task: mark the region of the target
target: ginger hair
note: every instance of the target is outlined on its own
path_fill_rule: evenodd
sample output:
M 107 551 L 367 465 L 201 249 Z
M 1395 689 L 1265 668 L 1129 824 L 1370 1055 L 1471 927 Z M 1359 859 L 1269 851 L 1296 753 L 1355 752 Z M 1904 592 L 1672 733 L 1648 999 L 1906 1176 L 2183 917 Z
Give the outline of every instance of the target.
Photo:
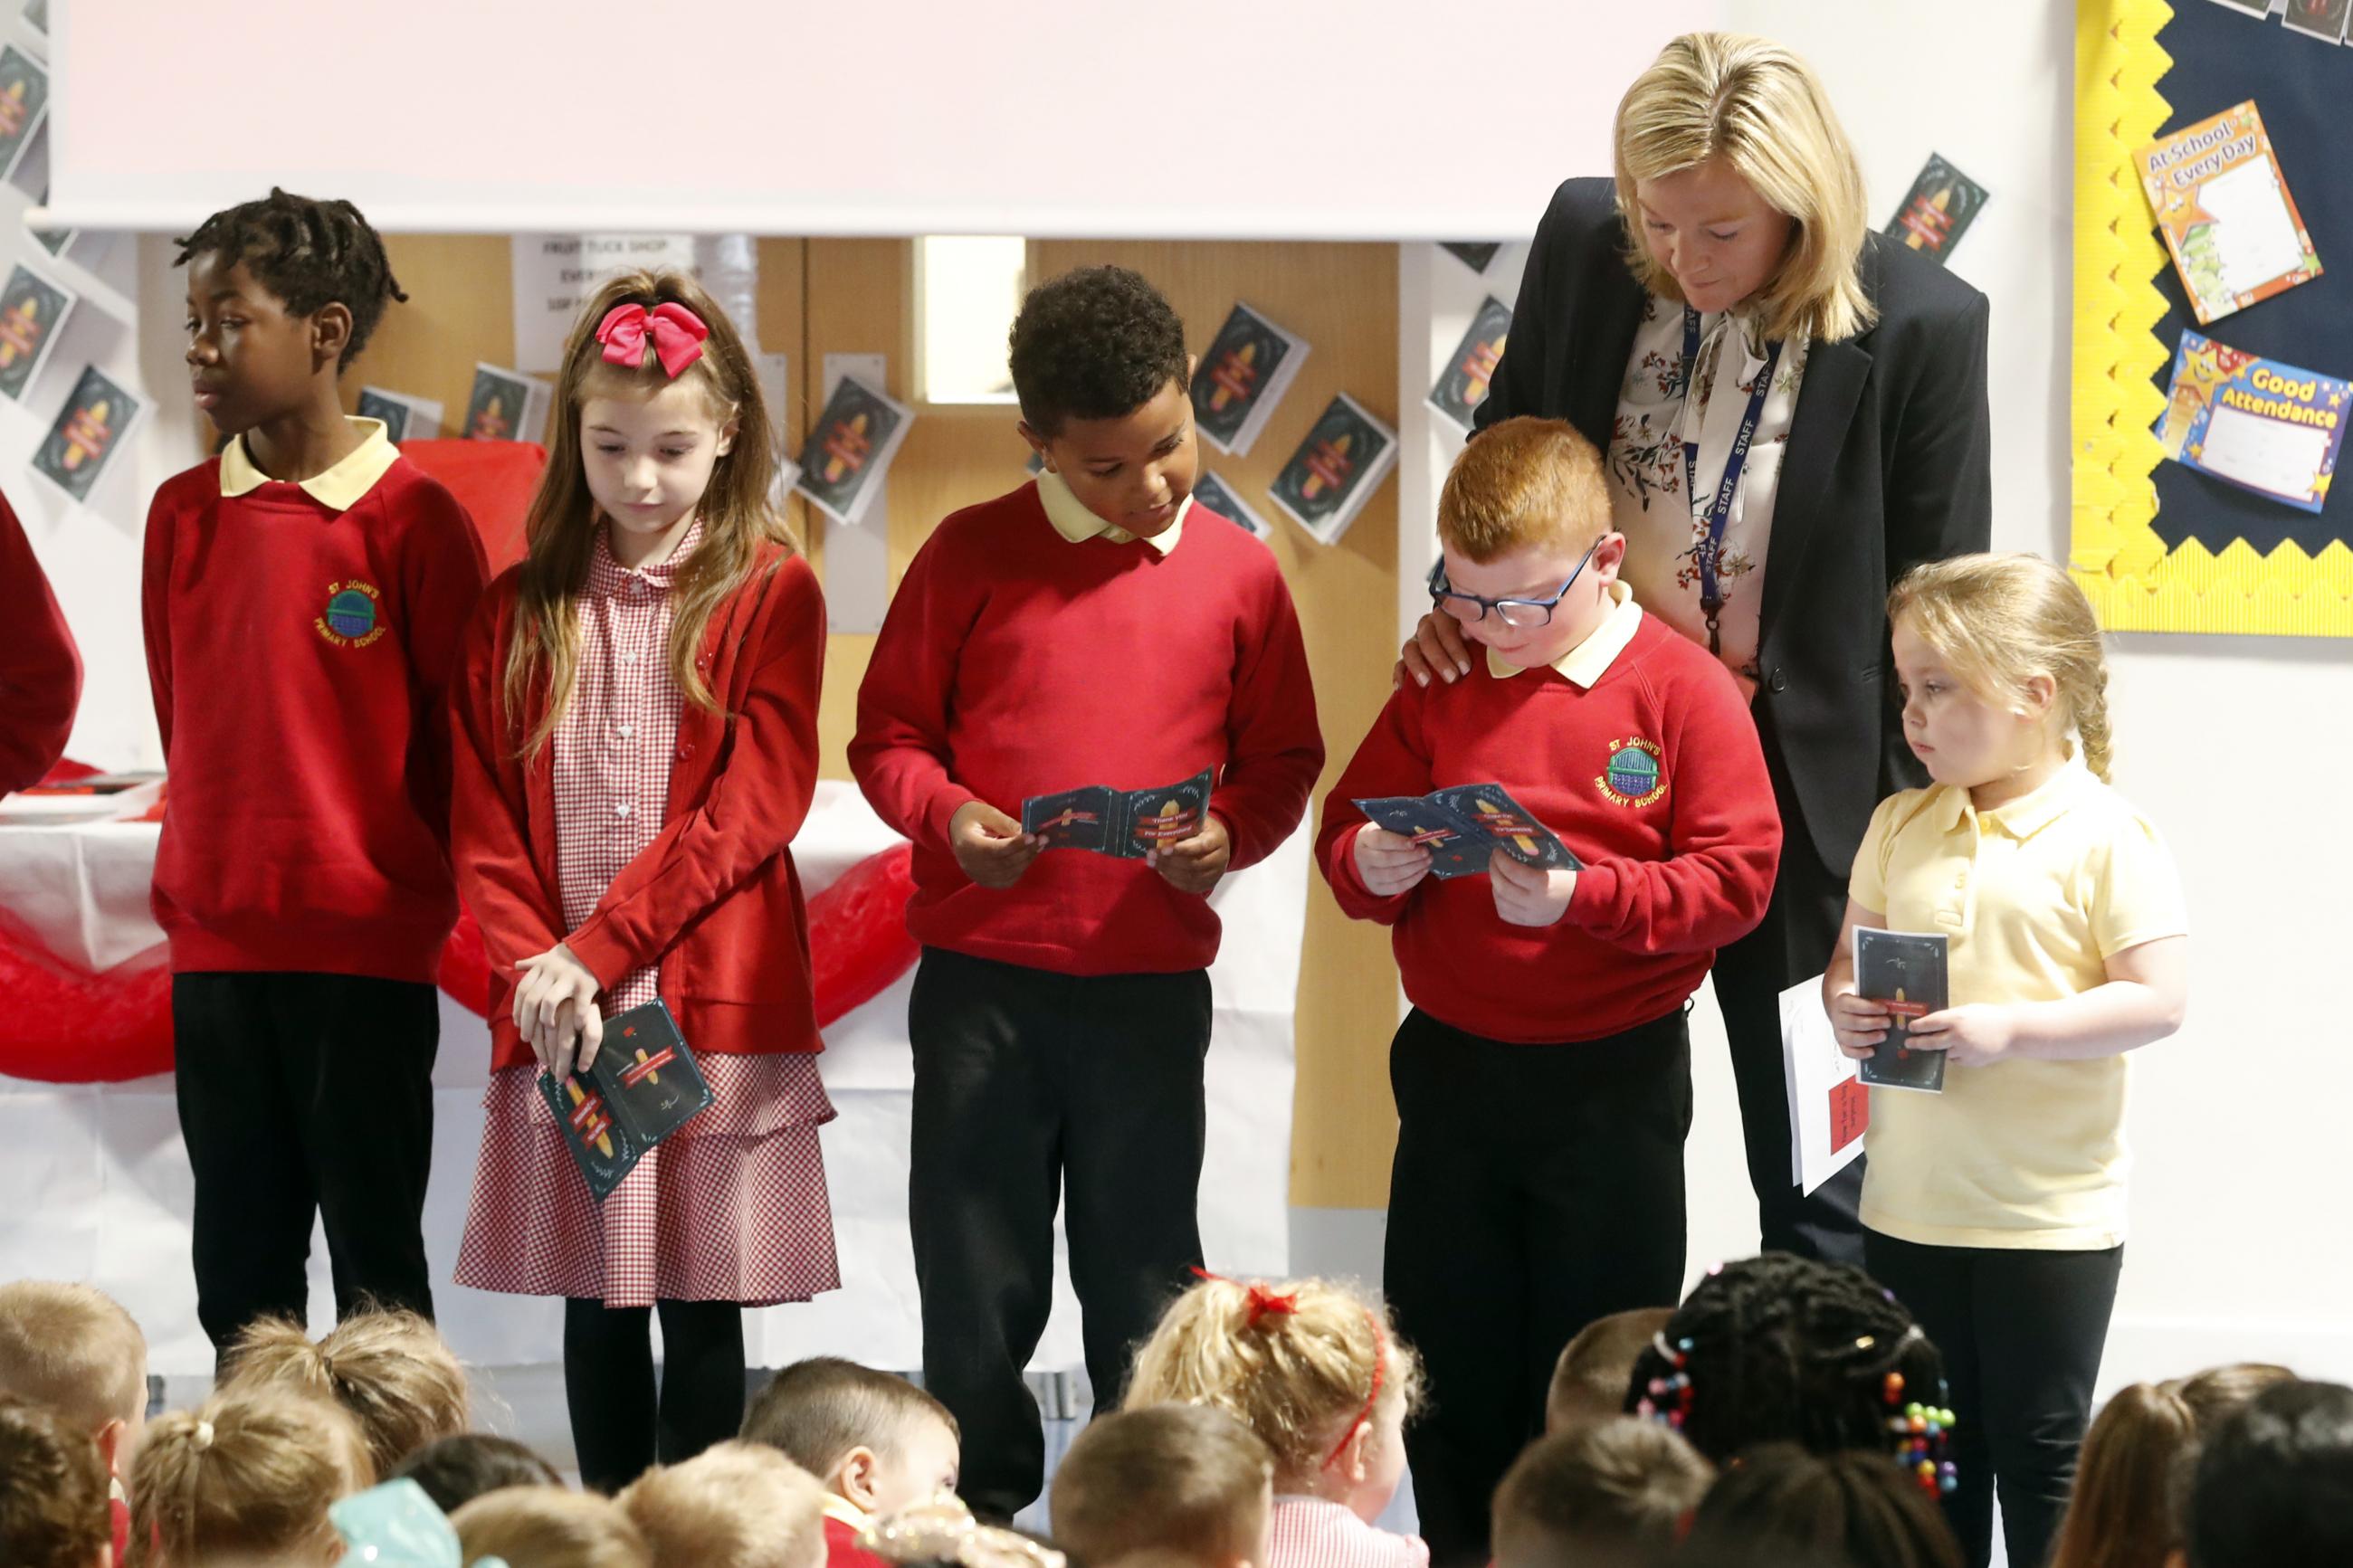
M 1525 545 L 1581 549 L 1611 531 L 1614 512 L 1599 449 L 1567 421 L 1524 416 L 1500 421 L 1478 436 L 1457 457 L 1440 489 L 1437 523 L 1441 541 L 1481 564 Z

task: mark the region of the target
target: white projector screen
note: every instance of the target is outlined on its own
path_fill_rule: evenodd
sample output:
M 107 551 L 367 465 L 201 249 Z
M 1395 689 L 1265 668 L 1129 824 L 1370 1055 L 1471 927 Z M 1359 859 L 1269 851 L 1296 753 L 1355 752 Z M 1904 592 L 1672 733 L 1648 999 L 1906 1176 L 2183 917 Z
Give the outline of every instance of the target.
M 355 200 L 381 229 L 414 232 L 620 231 L 889 236 L 961 233 L 1217 238 L 1482 239 L 1525 236 L 1560 177 L 1607 172 L 1610 117 L 1622 89 L 1673 34 L 1719 25 L 1724 0 L 903 0 L 898 4 L 644 0 L 413 0 L 385 6 L 319 0 L 239 0 L 210 8 L 168 0 L 65 0 L 52 5 L 56 67 L 48 222 L 58 226 L 181 232 L 210 211 L 281 186 Z

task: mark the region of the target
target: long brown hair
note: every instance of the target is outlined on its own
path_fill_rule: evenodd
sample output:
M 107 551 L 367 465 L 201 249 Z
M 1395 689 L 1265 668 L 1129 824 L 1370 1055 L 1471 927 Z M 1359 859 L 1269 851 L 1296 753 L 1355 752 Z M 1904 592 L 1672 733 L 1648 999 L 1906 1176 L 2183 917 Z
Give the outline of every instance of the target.
M 607 363 L 595 333 L 606 315 L 617 305 L 676 303 L 694 312 L 710 330 L 702 355 L 680 374 L 702 387 L 716 417 L 738 426 L 731 449 L 719 458 L 697 510 L 703 529 L 699 543 L 678 574 L 669 653 L 673 677 L 686 701 L 711 712 L 723 711 L 696 667 L 701 640 L 715 608 L 750 576 L 762 544 L 794 542 L 769 494 L 775 468 L 773 427 L 751 357 L 734 326 L 695 280 L 681 273 L 633 271 L 610 279 L 584 307 L 570 332 L 558 381 L 548 464 L 526 517 L 526 547 L 502 682 L 508 713 L 521 713 L 534 680 L 544 675 L 549 698 L 545 712 L 523 742 L 522 751 L 535 753 L 560 722 L 574 689 L 578 651 L 576 602 L 586 580 L 601 519 L 585 479 L 579 430 L 582 409 L 591 396 L 650 395 L 670 384 L 649 339 L 639 365 Z
M 2240 1363 L 2211 1369 L 2186 1379 L 2130 1384 L 2111 1397 L 2085 1435 L 2070 1503 L 2052 1562 L 2052 1568 L 2162 1568 L 2181 1540 L 2179 1489 L 2205 1434 L 2270 1385 L 2294 1380 L 2288 1368 L 2264 1363 Z

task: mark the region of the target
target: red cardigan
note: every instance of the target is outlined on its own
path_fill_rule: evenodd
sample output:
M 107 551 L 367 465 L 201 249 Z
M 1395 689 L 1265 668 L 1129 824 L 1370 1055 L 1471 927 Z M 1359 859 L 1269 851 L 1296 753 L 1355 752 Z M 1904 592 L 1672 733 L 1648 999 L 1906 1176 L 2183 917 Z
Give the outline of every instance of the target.
M 807 562 L 778 544 L 760 551 L 753 577 L 712 616 L 697 665 L 725 714 L 686 704 L 680 719 L 662 833 L 617 877 L 582 927 L 565 930 L 558 888 L 551 744 L 526 760 L 517 752 L 547 704 L 543 683 L 521 712 L 508 713 L 501 688 L 522 569 L 510 570 L 491 584 L 468 637 L 461 679 L 455 689 L 453 844 L 461 893 L 480 925 L 491 961 L 493 1069 L 527 1065 L 533 1059 L 510 1018 L 516 964 L 564 942 L 607 988 L 635 970 L 664 959 L 659 992 L 695 1050 L 743 1055 L 820 1051 L 813 1005 L 805 902 L 788 847 L 809 811 L 818 771 L 817 718 L 827 629 L 819 587 Z

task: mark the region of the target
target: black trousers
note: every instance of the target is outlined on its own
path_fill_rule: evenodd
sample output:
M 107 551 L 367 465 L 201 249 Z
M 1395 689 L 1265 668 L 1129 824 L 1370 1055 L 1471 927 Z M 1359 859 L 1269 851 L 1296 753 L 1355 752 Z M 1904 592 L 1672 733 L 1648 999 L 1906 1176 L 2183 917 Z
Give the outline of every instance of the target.
M 570 1298 L 566 1302 L 564 1349 L 567 1408 L 584 1486 L 612 1496 L 656 1464 L 680 1463 L 738 1434 L 746 1397 L 743 1309 L 734 1302 L 659 1300 L 664 1353 L 658 1393 L 650 1341 L 651 1308 L 607 1308 L 599 1301 Z
M 1945 1499 L 1947 1515 L 1972 1568 L 1986 1568 L 1991 1554 L 1992 1512 L 1998 1484 L 2007 1557 L 2013 1568 L 2043 1568 L 2068 1502 L 2119 1279 L 2123 1247 L 2087 1251 L 1987 1249 L 1915 1245 L 1870 1231 L 1866 1237 L 1869 1271 L 1906 1306 L 1942 1353 L 1957 1424 L 1951 1441 L 1959 1486 Z
M 1616 1311 L 1676 1303 L 1681 1294 L 1686 1248 L 1683 1147 L 1693 1116 L 1688 1034 L 1683 1011 L 1609 1038 L 1554 1046 L 1504 1045 L 1455 1029 L 1414 1010 L 1393 1040 L 1389 1072 L 1400 1121 L 1388 1210 L 1383 1285 L 1403 1336 L 1420 1350 L 1429 1379 L 1429 1407 L 1406 1432 L 1419 1524 L 1438 1568 L 1487 1563 L 1490 1500 L 1505 1470 L 1542 1426 L 1546 1391 L 1558 1352 L 1588 1323 Z
M 218 1352 L 259 1317 L 307 1317 L 309 1243 L 315 1215 L 324 1221 L 339 1317 L 368 1305 L 408 1309 L 431 1317 L 433 1307 L 421 1223 L 430 1164 L 433 1115 L 430 1075 L 438 1047 L 438 1005 L 432 984 L 315 973 L 187 973 L 174 975 L 172 994 L 178 1111 L 195 1179 L 193 1247 L 200 1322 Z
M 925 1384 L 958 1417 L 965 1457 L 961 1492 L 978 1514 L 1007 1520 L 1035 1500 L 1044 1481 L 1041 1415 L 1022 1377 L 1049 1319 L 1054 1268 L 1053 1220 L 1060 1197 L 1096 1410 L 1117 1407 L 1132 1352 L 1202 1260 L 1196 1209 L 1205 1129 L 1203 1073 L 1212 1016 L 1207 973 L 1074 977 L 927 948 L 915 978 L 908 1022 L 913 1054 L 910 1217 L 921 1301 Z
M 1777 880 L 1765 918 L 1754 932 L 1717 952 L 1713 983 L 1726 1030 L 1751 1184 L 1758 1204 L 1762 1250 L 1788 1252 L 1820 1260 L 1862 1265 L 1862 1228 L 1857 1213 L 1867 1159 L 1862 1155 L 1809 1195 L 1790 1177 L 1795 1133 L 1788 1121 L 1778 997 L 1787 987 L 1823 972 L 1835 948 L 1847 901 L 1848 867 L 1828 868 L 1816 848 L 1760 708 L 1760 733 L 1785 832 Z

